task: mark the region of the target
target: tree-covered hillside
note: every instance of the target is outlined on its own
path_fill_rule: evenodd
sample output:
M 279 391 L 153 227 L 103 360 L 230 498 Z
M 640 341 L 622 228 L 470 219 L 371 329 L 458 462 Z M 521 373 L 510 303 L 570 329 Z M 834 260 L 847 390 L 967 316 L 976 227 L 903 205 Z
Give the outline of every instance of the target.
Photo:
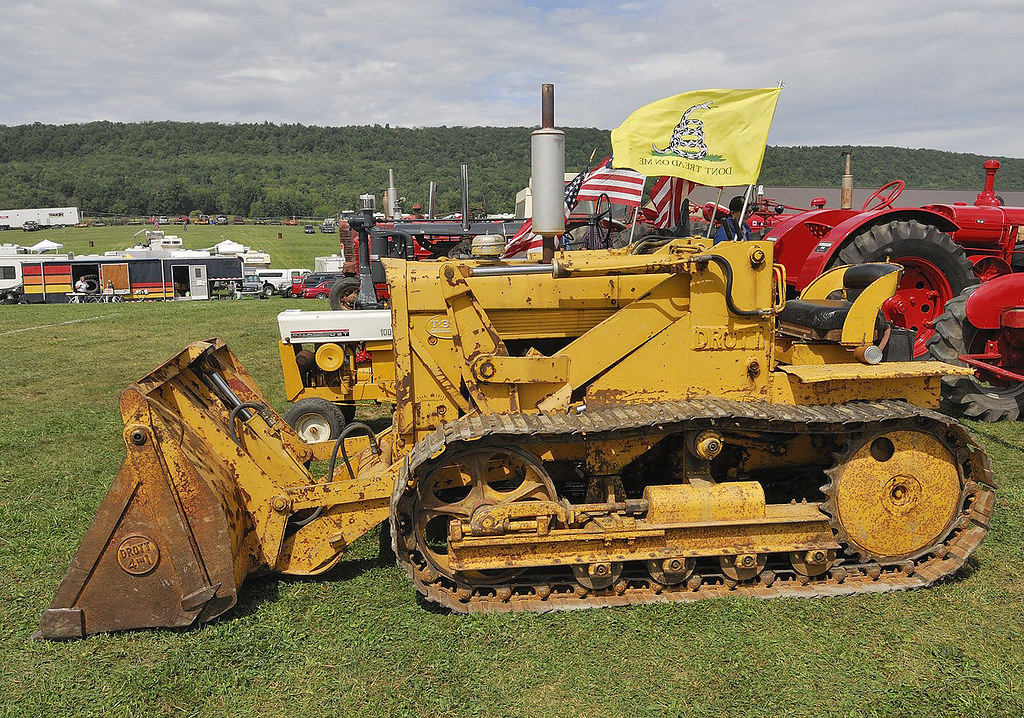
M 328 215 L 356 207 L 359 194 L 384 190 L 388 169 L 395 169 L 398 189 L 408 207 L 417 201 L 425 205 L 428 181 L 438 182 L 438 211 L 450 212 L 458 209 L 460 163 L 470 164 L 471 203 L 492 212 L 511 211 L 515 192 L 526 185 L 530 172 L 528 128 L 461 127 L 395 128 L 383 126 L 317 127 L 298 125 L 155 122 L 142 123 L 91 122 L 87 124 L 0 126 L 0 208 L 78 205 L 86 213 L 142 214 L 225 213 L 251 216 Z M 910 187 L 945 189 L 980 188 L 984 157 L 927 150 L 868 147 L 768 147 L 761 181 L 770 186 L 837 186 L 843 167 L 840 151 L 853 149 L 856 184 L 869 187 L 902 177 Z M 566 128 L 567 169 L 581 169 L 595 149 L 598 159 L 610 152 L 609 132 L 592 128 Z M 1004 159 L 997 186 L 1001 190 L 1024 190 L 1024 159 Z

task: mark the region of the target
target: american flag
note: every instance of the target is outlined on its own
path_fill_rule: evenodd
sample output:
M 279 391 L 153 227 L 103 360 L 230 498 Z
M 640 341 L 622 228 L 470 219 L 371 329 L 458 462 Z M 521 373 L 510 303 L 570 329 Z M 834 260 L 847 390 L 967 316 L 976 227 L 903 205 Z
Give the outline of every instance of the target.
M 663 176 L 658 179 L 650 190 L 650 198 L 656 213 L 653 223 L 655 227 L 664 229 L 676 227 L 681 222 L 680 210 L 682 201 L 697 184 L 681 178 Z
M 532 218 L 528 218 L 506 246 L 502 255 L 503 259 L 520 258 L 525 258 L 529 250 L 540 248 L 542 244 L 542 237 L 533 233 L 532 228 Z M 582 171 L 566 185 L 564 197 L 566 208 L 566 217 L 578 202 L 578 196 L 588 170 Z
M 591 174 L 587 176 L 578 193 L 578 201 L 597 201 L 602 194 L 606 194 L 611 203 L 624 205 L 632 207 L 640 207 L 646 176 L 629 169 L 613 169 L 610 162 L 610 158 L 605 158 Z

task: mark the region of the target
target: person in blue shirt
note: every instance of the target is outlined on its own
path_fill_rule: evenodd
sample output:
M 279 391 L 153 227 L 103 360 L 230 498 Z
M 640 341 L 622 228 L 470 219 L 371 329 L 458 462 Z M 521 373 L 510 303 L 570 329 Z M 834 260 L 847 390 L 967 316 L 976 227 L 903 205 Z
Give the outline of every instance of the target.
M 723 218 L 720 226 L 713 239 L 713 245 L 723 241 L 741 239 L 746 240 L 750 240 L 750 229 L 748 225 L 740 222 L 740 216 L 743 209 L 744 199 L 742 196 L 735 196 L 730 200 L 729 207 L 730 214 Z M 739 234 L 737 227 L 742 227 L 742 238 Z

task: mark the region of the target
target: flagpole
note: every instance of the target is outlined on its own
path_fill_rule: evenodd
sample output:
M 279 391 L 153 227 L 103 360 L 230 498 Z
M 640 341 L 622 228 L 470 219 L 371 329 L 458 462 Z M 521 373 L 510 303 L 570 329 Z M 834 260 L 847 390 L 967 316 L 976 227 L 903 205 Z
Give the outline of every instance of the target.
M 715 202 L 715 206 L 713 214 L 711 220 L 708 225 L 707 236 L 706 238 L 710 239 L 715 217 L 717 214 L 718 208 L 724 188 L 724 186 L 719 188 L 718 196 Z
M 634 235 L 636 222 L 638 217 L 639 205 L 634 209 L 634 215 L 631 227 L 629 242 L 628 244 L 632 245 Z
M 744 239 L 744 234 L 742 230 L 744 219 L 749 202 L 749 199 L 753 189 L 754 185 L 749 185 L 745 192 L 743 205 L 737 228 L 736 229 L 737 239 Z

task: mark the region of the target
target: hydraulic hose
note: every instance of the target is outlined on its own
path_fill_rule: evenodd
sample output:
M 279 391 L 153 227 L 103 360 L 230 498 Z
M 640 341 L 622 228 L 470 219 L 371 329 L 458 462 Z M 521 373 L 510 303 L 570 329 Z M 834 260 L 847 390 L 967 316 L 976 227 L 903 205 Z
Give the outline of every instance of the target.
M 255 402 L 244 402 L 239 404 L 232 409 L 229 417 L 228 428 L 229 435 L 236 445 L 241 445 L 235 429 L 235 422 L 240 412 L 247 409 L 251 409 L 256 410 L 262 417 L 267 408 L 265 405 Z
M 364 423 L 358 422 L 352 422 L 344 428 L 337 439 L 330 458 L 327 475 L 327 481 L 332 483 L 333 479 L 337 455 L 340 450 L 347 469 L 352 480 L 356 478 L 346 451 L 344 447 L 344 441 L 347 436 L 355 430 L 360 429 L 366 432 L 369 440 L 372 452 L 376 455 L 380 455 L 381 451 L 375 435 L 372 429 Z
M 712 254 L 704 254 L 692 257 L 692 261 L 699 263 L 713 262 L 721 268 L 726 278 L 725 298 L 728 309 L 733 313 L 739 316 L 746 317 L 758 317 L 773 316 L 774 312 L 772 309 L 762 309 L 746 310 L 738 308 L 735 303 L 732 294 L 733 282 L 734 278 L 731 266 L 724 256 Z

